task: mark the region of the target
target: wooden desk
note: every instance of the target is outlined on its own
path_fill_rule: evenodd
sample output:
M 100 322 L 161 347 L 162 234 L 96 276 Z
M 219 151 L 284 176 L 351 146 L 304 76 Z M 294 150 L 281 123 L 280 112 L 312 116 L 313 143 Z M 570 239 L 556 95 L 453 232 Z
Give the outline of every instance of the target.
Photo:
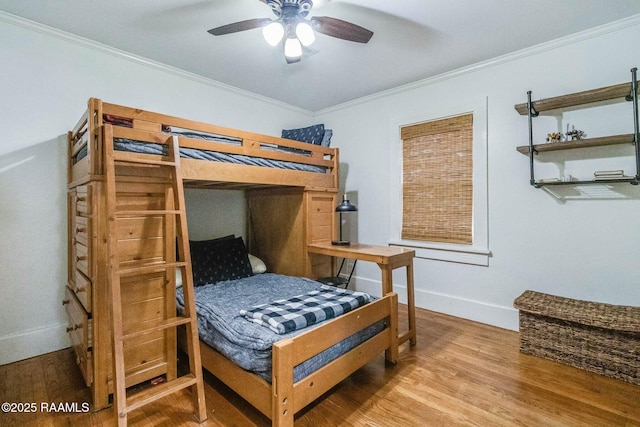
M 415 307 L 414 292 L 413 259 L 416 251 L 397 247 L 373 245 L 358 243 L 353 243 L 347 246 L 332 245 L 328 240 L 327 242 L 319 242 L 307 245 L 307 249 L 309 253 L 373 262 L 380 267 L 382 275 L 382 294 L 385 295 L 393 290 L 393 282 L 392 273 L 395 268 L 406 267 L 407 283 L 408 321 L 409 329 L 404 335 L 399 335 L 399 342 L 402 343 L 409 340 L 411 345 L 416 345 Z

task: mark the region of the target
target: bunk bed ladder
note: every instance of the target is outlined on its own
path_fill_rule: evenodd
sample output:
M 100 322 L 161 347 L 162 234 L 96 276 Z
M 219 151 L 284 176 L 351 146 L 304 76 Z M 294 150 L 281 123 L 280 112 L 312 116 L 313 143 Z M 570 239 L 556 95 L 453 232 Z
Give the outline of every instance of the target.
M 128 413 L 145 405 L 186 388 L 191 388 L 195 416 L 200 423 L 207 419 L 194 298 L 194 289 L 190 257 L 178 142 L 176 137 L 170 137 L 165 143 L 168 150 L 166 156 L 154 156 L 115 151 L 112 144 L 113 130 L 109 124 L 104 128 L 106 204 L 108 228 L 107 252 L 108 256 L 108 279 L 111 307 L 114 407 L 119 426 L 126 426 Z M 126 341 L 145 334 L 176 328 L 185 325 L 189 370 L 186 374 L 149 387 L 127 396 L 125 381 L 125 365 L 124 346 Z M 180 269 L 183 278 L 184 312 L 181 316 L 172 313 L 163 320 L 134 331 L 123 331 L 123 315 L 121 278 L 125 277 L 127 284 L 139 279 L 142 284 L 142 275 L 156 273 L 175 274 L 176 269 Z M 118 249 L 118 236 L 119 218 L 143 218 L 148 216 L 164 217 L 165 225 L 174 223 L 177 237 L 177 258 L 135 266 L 121 265 Z M 149 168 L 164 169 L 168 172 L 163 177 L 166 187 L 164 209 L 125 210 L 126 204 L 118 204 L 117 175 L 119 170 L 116 165 L 132 168 Z M 164 241 L 164 245 L 170 245 L 175 253 L 175 243 Z M 170 186 L 167 178 L 170 174 Z

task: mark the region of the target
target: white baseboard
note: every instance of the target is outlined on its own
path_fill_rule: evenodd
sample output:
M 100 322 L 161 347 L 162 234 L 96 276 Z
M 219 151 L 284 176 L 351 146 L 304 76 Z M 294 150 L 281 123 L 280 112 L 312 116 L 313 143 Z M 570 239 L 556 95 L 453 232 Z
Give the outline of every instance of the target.
M 518 310 L 512 307 L 506 307 L 449 295 L 419 290 L 415 290 L 415 306 L 421 308 L 478 322 L 510 330 L 518 331 Z M 381 282 L 355 276 L 352 280 L 355 284 L 356 289 L 377 296 L 381 296 Z M 407 304 L 406 291 L 406 286 L 394 284 L 394 289 L 398 294 L 399 303 Z M 353 284 L 349 287 L 354 288 Z
M 4 365 L 36 356 L 65 348 L 70 347 L 69 337 L 66 331 L 67 324 L 63 323 L 27 331 L 2 337 L 0 337 L 0 365 Z

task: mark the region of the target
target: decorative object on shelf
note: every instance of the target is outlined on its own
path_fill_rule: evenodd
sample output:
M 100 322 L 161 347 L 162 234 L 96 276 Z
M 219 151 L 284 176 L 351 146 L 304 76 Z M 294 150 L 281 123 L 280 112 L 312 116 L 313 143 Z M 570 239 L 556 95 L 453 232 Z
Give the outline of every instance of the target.
M 598 171 L 594 172 L 594 180 L 601 181 L 630 178 L 625 175 L 623 170 L 612 170 L 610 171 Z
M 559 178 L 544 178 L 537 181 L 542 184 L 547 183 L 552 183 L 561 182 L 561 179 Z
M 537 183 L 542 184 L 549 184 L 565 182 L 571 182 L 576 180 L 569 174 L 567 175 L 566 175 L 561 178 L 544 178 L 537 180 Z
M 331 241 L 333 245 L 338 245 L 343 246 L 350 245 L 350 240 L 343 240 L 343 233 L 342 231 L 343 221 L 342 217 L 343 213 L 355 212 L 359 209 L 349 201 L 347 193 L 344 193 L 343 200 L 336 208 L 334 212 L 338 212 L 340 217 L 339 234 L 339 240 L 335 241 Z
M 581 130 L 575 129 L 575 125 L 574 127 L 573 124 L 571 130 L 569 130 L 569 124 L 567 124 L 567 128 L 566 137 L 568 141 L 570 137 L 570 139 L 573 140 L 582 140 L 585 136 L 586 138 L 586 134 L 585 132 Z
M 547 136 L 546 141 L 550 143 L 554 143 L 562 141 L 564 136 L 563 135 L 562 133 L 558 132 L 552 132 L 554 133 L 549 133 Z

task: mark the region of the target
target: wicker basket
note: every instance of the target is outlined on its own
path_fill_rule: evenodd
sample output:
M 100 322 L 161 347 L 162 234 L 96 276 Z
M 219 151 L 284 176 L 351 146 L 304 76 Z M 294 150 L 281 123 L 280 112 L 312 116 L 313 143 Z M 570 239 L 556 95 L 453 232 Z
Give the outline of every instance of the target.
M 519 309 L 520 329 L 520 350 L 525 353 L 541 357 L 635 384 L 640 386 L 640 307 L 614 305 L 577 300 L 531 291 L 526 291 L 514 301 L 514 306 Z

